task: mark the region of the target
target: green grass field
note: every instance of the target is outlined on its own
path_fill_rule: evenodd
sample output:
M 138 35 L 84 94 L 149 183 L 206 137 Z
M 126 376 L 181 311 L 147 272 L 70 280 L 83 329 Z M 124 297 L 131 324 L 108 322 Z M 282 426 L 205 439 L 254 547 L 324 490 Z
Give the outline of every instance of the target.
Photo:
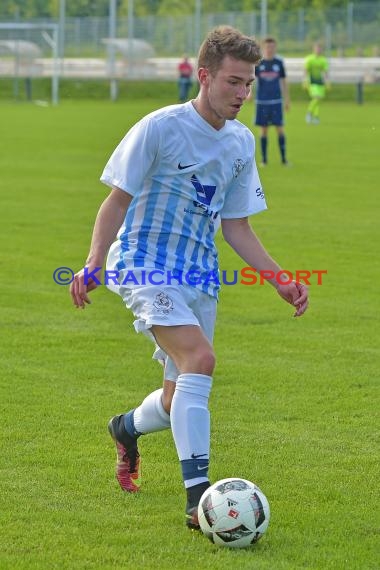
M 292 319 L 292 311 L 268 285 L 223 287 L 215 342 L 218 360 L 210 406 L 212 413 L 212 480 L 236 475 L 256 481 L 269 498 L 273 516 L 266 536 L 250 551 L 219 550 L 202 536 L 188 531 L 183 525 L 184 491 L 170 431 L 141 438 L 144 486 L 139 497 L 121 493 L 114 478 L 114 448 L 106 429 L 108 418 L 133 406 L 161 383 L 161 369 L 151 360 L 152 346 L 132 329 L 132 318 L 117 297 L 101 287 L 92 296 L 93 304 L 83 312 L 72 308 L 67 288 L 53 283 L 53 270 L 61 265 L 79 269 L 86 258 L 94 216 L 108 190 L 97 181 L 108 156 L 129 126 L 163 101 L 143 100 L 136 102 L 66 102 L 57 108 L 1 103 L 1 122 L 0 153 L 2 288 L 1 302 L 0 401 L 2 426 L 0 536 L 0 569 L 212 569 L 267 570 L 325 569 L 360 570 L 380 567 L 375 545 L 379 527 L 378 457 L 376 443 L 380 349 L 378 286 L 379 204 L 378 174 L 380 119 L 377 106 L 325 102 L 320 127 L 304 125 L 305 104 L 296 103 L 288 116 L 287 134 L 291 168 L 280 167 L 274 132 L 270 141 L 270 164 L 261 174 L 270 210 L 252 219 L 252 224 L 269 251 L 287 269 L 328 270 L 321 287 L 312 278 L 310 309 L 302 319 Z M 219 238 L 221 267 L 230 270 L 244 266 Z M 252 109 L 247 105 L 240 118 L 250 125 Z

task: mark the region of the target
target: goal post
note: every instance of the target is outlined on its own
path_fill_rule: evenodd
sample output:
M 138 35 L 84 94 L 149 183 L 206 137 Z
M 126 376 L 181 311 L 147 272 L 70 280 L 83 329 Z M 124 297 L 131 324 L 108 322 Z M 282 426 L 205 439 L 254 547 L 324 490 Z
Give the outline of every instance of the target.
M 14 62 L 5 61 L 0 70 L 0 77 L 8 76 L 12 77 L 17 81 L 21 78 L 28 80 L 35 77 L 51 76 L 51 101 L 53 105 L 58 104 L 59 98 L 59 78 L 60 74 L 59 57 L 59 28 L 58 24 L 52 23 L 6 23 L 0 22 L 0 54 L 5 54 L 14 58 Z M 52 64 L 50 69 L 46 70 L 42 62 L 41 54 L 46 50 L 47 45 L 51 54 L 51 60 Z

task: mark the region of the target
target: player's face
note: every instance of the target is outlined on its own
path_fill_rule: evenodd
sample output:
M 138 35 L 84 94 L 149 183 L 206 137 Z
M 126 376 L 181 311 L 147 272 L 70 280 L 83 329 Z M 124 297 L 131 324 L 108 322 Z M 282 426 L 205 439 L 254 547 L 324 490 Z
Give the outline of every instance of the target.
M 268 59 L 269 60 L 273 59 L 276 53 L 276 43 L 274 42 L 268 42 L 263 44 L 263 53 L 264 59 Z
M 201 105 L 201 113 L 208 122 L 217 129 L 222 128 L 226 120 L 232 120 L 236 118 L 245 100 L 250 94 L 252 84 L 255 78 L 255 69 L 254 64 L 244 61 L 235 59 L 230 56 L 225 56 L 219 69 L 213 74 L 207 69 L 203 68 L 199 70 L 199 78 L 201 85 L 200 101 Z

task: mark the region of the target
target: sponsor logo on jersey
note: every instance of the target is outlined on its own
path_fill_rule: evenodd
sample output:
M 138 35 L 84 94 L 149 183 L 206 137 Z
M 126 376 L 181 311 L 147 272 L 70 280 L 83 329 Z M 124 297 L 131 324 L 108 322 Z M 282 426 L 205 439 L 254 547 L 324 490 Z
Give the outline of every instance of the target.
M 191 181 L 196 191 L 198 201 L 208 206 L 211 202 L 216 190 L 216 186 L 206 185 L 202 184 L 196 176 L 196 175 L 191 176 Z
M 185 209 L 185 211 L 192 214 L 205 216 L 215 220 L 218 215 L 218 213 L 209 208 L 209 206 L 215 194 L 216 190 L 216 186 L 206 185 L 202 184 L 195 174 L 191 177 L 191 181 L 195 189 L 197 197 L 197 200 L 193 200 L 193 206 L 201 211 L 196 211 Z
M 261 189 L 260 187 L 256 189 L 255 192 L 258 198 L 263 199 L 265 198 L 264 191 L 263 193 L 262 187 Z
M 186 165 L 181 165 L 180 161 L 178 164 L 178 169 L 181 170 L 187 169 L 199 163 L 188 164 Z

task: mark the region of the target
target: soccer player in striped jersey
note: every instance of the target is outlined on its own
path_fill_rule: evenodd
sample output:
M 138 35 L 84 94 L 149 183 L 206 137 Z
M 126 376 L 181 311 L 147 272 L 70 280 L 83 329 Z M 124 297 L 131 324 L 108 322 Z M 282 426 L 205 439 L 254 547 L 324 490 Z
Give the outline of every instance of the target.
M 280 267 L 268 254 L 250 227 L 247 217 L 267 209 L 254 158 L 254 139 L 251 131 L 236 119 L 251 89 L 260 52 L 253 39 L 230 27 L 219 27 L 210 32 L 200 48 L 198 63 L 199 94 L 195 100 L 161 109 L 146 116 L 129 131 L 110 158 L 100 179 L 112 188 L 97 216 L 86 266 L 75 275 L 71 288 L 73 303 L 82 309 L 89 301 L 88 293 L 96 287 L 96 280 L 86 282 L 85 276 L 103 265 L 108 250 L 107 269 L 118 271 L 117 291 L 134 315 L 135 331 L 144 333 L 156 343 L 155 357 L 164 364 L 164 387 L 149 394 L 138 407 L 110 419 L 109 430 L 117 448 L 117 478 L 123 490 L 134 493 L 140 489 L 140 457 L 137 442 L 140 435 L 171 428 L 187 493 L 186 522 L 189 528 L 198 528 L 197 508 L 200 497 L 209 485 L 210 419 L 208 404 L 215 362 L 213 335 L 219 286 L 218 279 L 218 256 L 213 236 L 220 220 L 225 240 L 247 264 L 261 270 L 280 271 Z M 284 300 L 295 306 L 295 316 L 303 315 L 308 303 L 307 288 L 297 283 L 282 284 L 272 278 L 271 283 Z

